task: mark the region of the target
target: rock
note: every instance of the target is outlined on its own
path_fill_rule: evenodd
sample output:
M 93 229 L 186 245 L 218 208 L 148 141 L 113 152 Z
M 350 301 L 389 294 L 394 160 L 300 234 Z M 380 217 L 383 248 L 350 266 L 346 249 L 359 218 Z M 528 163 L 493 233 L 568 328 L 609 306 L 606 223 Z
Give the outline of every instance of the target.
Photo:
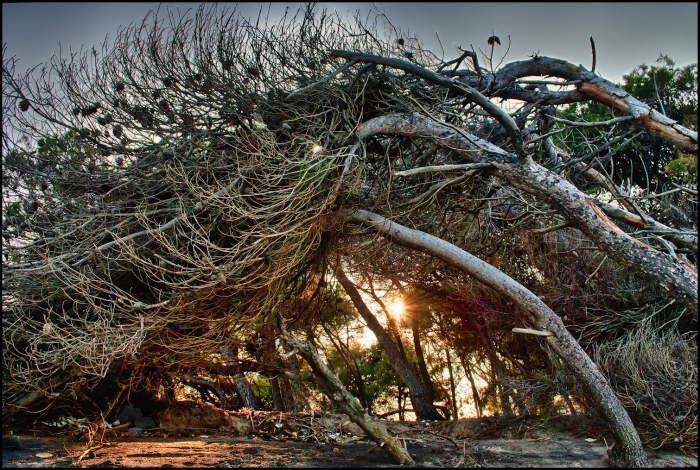
M 252 434 L 252 426 L 250 421 L 248 417 L 237 415 L 230 415 L 228 417 L 230 424 L 230 431 L 238 435 L 244 436 Z
M 357 424 L 353 423 L 350 423 L 346 425 L 344 423 L 343 428 L 345 432 L 345 433 L 355 435 L 353 436 L 358 436 L 362 437 L 366 436 L 366 434 Z
M 143 431 L 142 428 L 138 427 L 133 427 L 128 430 L 129 435 L 139 437 L 141 436 Z
M 169 408 L 157 412 L 154 418 L 160 423 L 160 427 L 173 432 L 178 431 L 180 432 L 194 428 L 212 428 L 217 429 L 223 426 L 232 426 L 224 411 L 214 407 L 205 405 L 188 402 L 179 402 L 172 404 Z
M 136 418 L 134 422 L 134 426 L 144 429 L 148 429 L 156 427 L 156 424 L 152 417 L 142 417 L 140 418 Z
M 117 418 L 121 423 L 135 422 L 136 419 L 143 417 L 143 411 L 139 408 L 135 408 L 133 404 L 128 404 L 123 407 Z
M 49 459 L 54 457 L 54 455 L 50 453 L 46 452 L 40 452 L 35 454 L 36 456 L 37 457 L 43 459 Z

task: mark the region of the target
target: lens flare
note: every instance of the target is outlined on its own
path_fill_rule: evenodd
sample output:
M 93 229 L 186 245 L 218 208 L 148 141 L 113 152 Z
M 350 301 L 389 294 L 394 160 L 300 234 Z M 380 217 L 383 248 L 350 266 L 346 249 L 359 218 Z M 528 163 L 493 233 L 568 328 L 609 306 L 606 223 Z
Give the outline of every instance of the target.
M 393 316 L 398 317 L 402 316 L 404 314 L 405 310 L 405 304 L 400 300 L 394 300 L 388 307 L 389 311 Z

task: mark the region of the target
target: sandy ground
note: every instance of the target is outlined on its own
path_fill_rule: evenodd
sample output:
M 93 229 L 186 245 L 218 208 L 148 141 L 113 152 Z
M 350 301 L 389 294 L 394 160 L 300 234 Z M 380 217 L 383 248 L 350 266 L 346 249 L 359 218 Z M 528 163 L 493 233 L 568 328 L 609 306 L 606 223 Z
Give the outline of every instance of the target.
M 387 454 L 375 448 L 374 442 L 360 441 L 339 445 L 322 445 L 294 442 L 267 441 L 260 438 L 221 437 L 213 438 L 159 438 L 118 439 L 94 451 L 94 457 L 83 459 L 78 466 L 104 468 L 127 467 L 325 467 L 394 467 Z M 464 466 L 509 467 L 608 467 L 608 460 L 604 443 L 586 443 L 584 439 L 539 441 L 531 439 L 518 440 L 490 439 L 464 444 L 460 450 L 449 441 L 433 442 L 423 439 L 425 443 L 407 443 L 407 447 L 417 466 L 426 467 Z M 61 449 L 43 439 L 26 438 L 22 445 L 6 446 L 3 440 L 3 467 L 67 467 L 75 456 L 81 454 L 84 446 L 72 446 Z M 40 459 L 35 454 L 43 451 L 52 453 L 55 457 Z
M 326 442 L 321 441 L 301 442 L 287 438 L 283 435 L 234 435 L 230 432 L 193 433 L 190 437 L 183 437 L 171 432 L 153 431 L 149 436 L 117 435 L 103 441 L 102 445 L 85 454 L 86 444 L 68 437 L 44 432 L 3 436 L 2 467 L 67 467 L 72 464 L 81 467 L 109 468 L 126 467 L 163 467 L 167 468 L 212 467 L 394 467 L 388 455 L 371 442 L 360 437 Z M 488 428 L 473 420 L 459 420 L 439 423 L 387 422 L 389 430 L 403 439 L 418 467 L 571 467 L 576 468 L 609 467 L 604 434 L 597 435 L 583 426 L 563 426 L 561 422 L 527 421 L 495 431 L 489 424 Z M 665 467 L 697 466 L 697 459 L 675 452 L 663 452 L 653 455 L 656 466 Z

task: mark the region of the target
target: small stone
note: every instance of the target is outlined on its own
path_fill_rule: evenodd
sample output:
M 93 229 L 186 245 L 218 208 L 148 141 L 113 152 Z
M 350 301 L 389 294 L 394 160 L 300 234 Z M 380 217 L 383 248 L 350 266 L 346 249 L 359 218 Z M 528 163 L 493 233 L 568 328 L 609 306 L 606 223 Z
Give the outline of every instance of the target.
M 339 448 L 333 448 L 333 452 L 336 453 L 340 452 Z
M 46 459 L 53 458 L 54 456 L 53 454 L 46 452 L 40 452 L 35 454 L 37 458 Z

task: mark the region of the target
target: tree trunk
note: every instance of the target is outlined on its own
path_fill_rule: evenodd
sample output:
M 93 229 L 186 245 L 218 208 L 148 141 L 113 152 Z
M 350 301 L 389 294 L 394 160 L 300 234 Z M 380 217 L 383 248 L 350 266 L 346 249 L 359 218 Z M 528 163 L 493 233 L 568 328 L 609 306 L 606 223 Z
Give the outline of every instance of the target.
M 385 427 L 374 421 L 366 413 L 357 399 L 349 393 L 337 376 L 323 363 L 314 347 L 307 341 L 301 340 L 286 332 L 281 335 L 289 345 L 297 350 L 299 354 L 308 362 L 325 394 L 343 413 L 347 414 L 351 421 L 358 425 L 372 440 L 382 447 L 398 464 L 407 465 L 413 465 L 414 461 L 398 440 L 389 434 Z
M 462 362 L 465 372 L 470 383 L 474 402 L 478 417 L 481 418 L 482 414 L 482 406 L 480 397 L 470 368 L 468 361 L 467 362 L 463 356 L 462 358 Z
M 459 417 L 457 409 L 456 396 L 455 384 L 452 365 L 451 356 L 449 351 L 449 347 L 445 347 L 446 352 L 447 366 L 449 375 L 451 391 L 452 407 L 453 415 L 453 419 L 458 419 Z
M 299 384 L 298 380 L 292 380 L 285 376 L 279 376 L 277 381 L 279 381 L 286 412 L 298 412 L 299 408 L 299 394 L 298 392 Z M 298 361 L 295 354 L 292 353 L 289 358 L 289 369 L 294 372 L 299 372 Z M 290 353 L 292 350 L 287 345 L 283 345 L 285 353 Z M 278 359 L 280 367 L 284 366 L 280 360 Z
M 242 372 L 234 374 L 234 384 L 237 396 L 242 407 L 246 408 L 255 409 L 257 408 L 257 404 L 255 396 L 251 386 Z M 226 364 L 229 365 L 235 363 L 238 355 L 238 349 L 234 352 L 227 346 L 221 345 L 219 349 Z
M 551 333 L 546 340 L 555 352 L 559 355 L 590 394 L 594 397 L 597 409 L 611 424 L 614 438 L 625 465 L 632 467 L 649 466 L 649 461 L 644 451 L 638 434 L 628 414 L 604 377 L 590 358 L 566 329 L 561 319 L 535 295 L 513 279 L 494 267 L 461 249 L 443 240 L 428 234 L 402 226 L 376 214 L 359 210 L 344 210 L 343 213 L 349 221 L 365 224 L 397 244 L 424 252 L 469 275 L 507 298 L 530 315 L 537 329 Z
M 387 320 L 387 325 L 389 329 L 394 337 L 395 344 L 397 345 L 400 353 L 405 362 L 407 362 L 407 358 L 400 333 L 398 327 L 395 320 L 390 313 L 388 309 L 382 300 L 377 296 L 375 292 L 372 284 L 370 279 L 369 283 L 370 289 L 370 293 L 372 297 L 380 306 L 384 312 L 386 316 Z
M 432 402 L 434 401 L 435 393 L 431 378 L 428 371 L 420 339 L 419 318 L 419 312 L 413 311 L 409 313 L 411 320 L 411 326 L 413 337 L 414 347 L 416 354 L 419 370 L 428 395 L 428 399 Z
M 270 384 L 270 391 L 273 402 L 274 410 L 284 412 L 288 410 L 286 410 L 285 403 L 282 397 L 282 393 L 280 385 L 277 376 L 273 377 L 269 377 L 268 380 Z
M 292 395 L 294 402 L 294 411 L 297 412 L 303 408 L 304 402 L 303 403 L 302 388 L 301 381 L 296 379 L 291 379 L 292 391 Z M 291 370 L 295 372 L 299 372 L 299 363 L 298 359 L 296 355 L 291 355 L 290 362 Z
M 381 325 L 363 301 L 357 289 L 347 277 L 338 262 L 336 269 L 336 277 L 350 298 L 367 325 L 373 332 L 386 353 L 392 368 L 399 376 L 409 389 L 413 406 L 419 419 L 440 420 L 444 419 L 434 406 L 424 385 L 403 358 L 397 348 Z
M 281 395 L 282 400 L 284 404 L 284 412 L 294 413 L 298 411 L 297 403 L 295 399 L 295 395 L 291 381 L 291 380 L 286 377 L 280 376 L 277 379 L 279 383 Z
M 234 381 L 236 392 L 242 407 L 252 409 L 257 409 L 258 407 L 257 401 L 252 388 L 249 382 L 245 377 L 243 373 L 239 373 L 234 375 Z

